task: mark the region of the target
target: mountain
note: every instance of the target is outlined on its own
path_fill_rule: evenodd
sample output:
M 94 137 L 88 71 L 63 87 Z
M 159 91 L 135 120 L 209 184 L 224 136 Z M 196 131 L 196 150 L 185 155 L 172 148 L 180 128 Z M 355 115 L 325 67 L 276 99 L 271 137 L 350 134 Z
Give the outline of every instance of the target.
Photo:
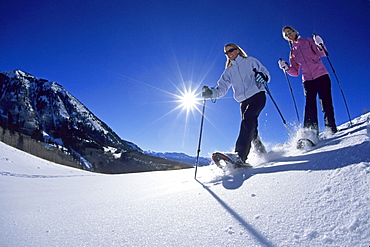
M 254 157 L 252 169 L 221 170 L 214 165 L 200 167 L 194 180 L 194 169 L 149 172 L 132 174 L 100 174 L 55 164 L 30 155 L 0 142 L 0 232 L 1 246 L 66 246 L 230 246 L 293 247 L 298 246 L 321 247 L 342 246 L 370 247 L 370 113 L 352 120 L 352 126 L 348 123 L 339 126 L 336 134 L 320 133 L 320 141 L 316 147 L 308 150 L 296 150 L 292 141 L 274 146 L 265 157 Z
M 76 164 L 82 168 L 94 171 L 108 173 L 117 173 L 158 170 L 184 168 L 191 167 L 182 163 L 159 158 L 146 155 L 141 148 L 134 143 L 122 140 L 115 132 L 99 119 L 58 83 L 38 78 L 20 70 L 0 72 L 0 126 L 12 133 L 20 133 L 17 142 L 22 142 L 22 147 L 27 146 L 23 143 L 27 135 L 41 142 L 48 143 L 47 150 L 56 149 L 62 150 L 65 155 L 72 157 Z
M 175 152 L 159 152 L 149 151 L 145 151 L 143 152 L 149 155 L 166 159 L 180 162 L 193 166 L 195 165 L 196 161 L 196 157 L 187 155 L 187 154 Z M 199 162 L 198 166 L 206 166 L 210 164 L 212 159 L 204 157 L 199 157 L 198 163 Z

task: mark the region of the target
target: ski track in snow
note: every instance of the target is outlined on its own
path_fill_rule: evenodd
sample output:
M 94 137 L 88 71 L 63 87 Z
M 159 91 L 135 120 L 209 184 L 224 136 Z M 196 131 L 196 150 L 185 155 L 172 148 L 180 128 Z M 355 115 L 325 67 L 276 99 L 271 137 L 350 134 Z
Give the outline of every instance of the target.
M 354 119 L 352 128 L 347 123 L 339 127 L 340 131 L 333 135 L 321 132 L 319 145 L 309 150 L 295 150 L 292 146 L 293 141 L 275 147 L 262 158 L 251 152 L 250 161 L 255 166 L 251 169 L 230 169 L 225 172 L 214 165 L 198 168 L 197 179 L 194 181 L 194 169 L 115 175 L 97 174 L 51 163 L 0 143 L 0 239 L 3 246 L 269 246 L 370 246 L 370 143 L 370 113 Z

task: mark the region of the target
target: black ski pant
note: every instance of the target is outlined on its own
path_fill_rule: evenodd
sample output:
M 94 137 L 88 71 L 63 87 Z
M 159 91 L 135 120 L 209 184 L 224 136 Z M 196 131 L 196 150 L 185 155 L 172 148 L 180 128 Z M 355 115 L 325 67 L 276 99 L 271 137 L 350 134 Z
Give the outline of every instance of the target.
M 334 115 L 334 111 L 332 99 L 331 88 L 331 83 L 330 79 L 328 75 L 324 75 L 320 77 L 310 81 L 306 81 L 303 83 L 306 101 L 305 107 L 304 120 L 304 127 L 314 129 L 318 131 L 318 120 L 317 103 L 316 99 L 318 94 L 322 111 L 324 114 L 324 118 L 325 126 L 331 129 L 332 133 L 337 131 L 336 126 Z
M 240 104 L 241 108 L 241 112 L 242 118 L 239 135 L 236 144 L 235 150 L 239 155 L 240 158 L 244 161 L 246 160 L 251 148 L 251 143 L 253 139 L 257 138 L 258 134 L 258 129 L 257 131 L 258 123 L 258 117 L 260 113 L 265 106 L 266 102 L 266 97 L 265 92 L 262 91 L 245 100 Z

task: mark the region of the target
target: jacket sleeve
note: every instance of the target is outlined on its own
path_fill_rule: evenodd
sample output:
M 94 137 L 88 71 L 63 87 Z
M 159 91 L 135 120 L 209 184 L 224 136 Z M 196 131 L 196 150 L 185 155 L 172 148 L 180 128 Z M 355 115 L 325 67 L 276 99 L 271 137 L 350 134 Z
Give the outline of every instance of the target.
M 325 53 L 324 51 L 321 47 L 316 45 L 313 39 L 309 38 L 307 38 L 311 47 L 311 48 L 315 54 L 319 57 L 323 57 L 327 55 Z M 327 46 L 323 45 L 325 49 L 327 48 L 325 47 Z
M 288 69 L 285 71 L 291 76 L 298 76 L 300 72 L 300 68 L 301 66 L 293 59 L 295 58 L 291 58 L 289 59 L 290 61 L 290 65 Z
M 225 69 L 225 70 L 221 76 L 217 83 L 218 85 L 213 89 L 212 90 L 215 94 L 216 98 L 220 98 L 224 96 L 228 91 L 231 86 L 231 80 L 230 76 L 227 72 L 227 69 Z

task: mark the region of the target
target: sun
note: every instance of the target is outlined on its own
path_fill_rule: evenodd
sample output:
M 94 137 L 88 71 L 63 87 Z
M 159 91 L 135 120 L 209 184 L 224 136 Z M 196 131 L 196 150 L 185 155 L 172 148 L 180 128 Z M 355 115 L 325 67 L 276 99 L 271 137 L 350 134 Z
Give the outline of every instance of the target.
M 185 87 L 183 84 L 183 88 L 182 90 L 178 89 L 179 93 L 174 96 L 177 98 L 176 101 L 179 104 L 177 108 L 181 109 L 182 111 L 186 111 L 187 115 L 189 112 L 193 112 L 195 110 L 199 110 L 197 106 L 199 105 L 199 101 L 202 100 L 198 97 L 199 95 L 199 93 L 197 93 L 197 88 L 195 89 L 190 88 L 192 87 Z
M 198 99 L 196 93 L 193 91 L 184 91 L 186 92 L 181 92 L 181 94 L 179 97 L 180 107 L 181 107 L 187 110 L 191 110 L 195 108 L 198 102 Z

